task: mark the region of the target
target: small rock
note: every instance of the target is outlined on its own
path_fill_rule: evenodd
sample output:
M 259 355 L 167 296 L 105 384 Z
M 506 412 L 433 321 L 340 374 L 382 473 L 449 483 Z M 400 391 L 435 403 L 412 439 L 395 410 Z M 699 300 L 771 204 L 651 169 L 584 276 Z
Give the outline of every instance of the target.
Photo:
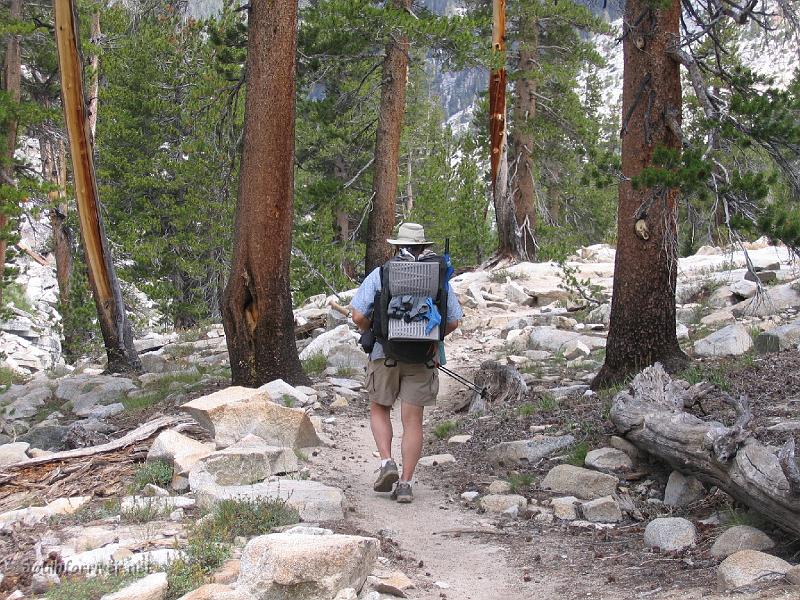
M 461 434 L 463 435 L 457 435 L 453 436 L 448 439 L 448 444 L 464 444 L 468 442 L 472 439 L 471 435 Z
M 489 494 L 506 494 L 511 493 L 512 487 L 509 482 L 502 480 L 494 480 L 489 486 L 488 490 Z
M 334 599 L 335 600 L 358 600 L 358 596 L 356 590 L 353 588 L 344 588 L 338 592 Z
M 524 510 L 527 505 L 527 499 L 520 495 L 512 494 L 491 494 L 481 498 L 480 503 L 481 507 L 488 512 L 497 513 L 502 513 L 513 506 L 515 506 L 520 510 Z
M 474 501 L 480 496 L 479 492 L 475 491 L 468 491 L 461 494 L 461 498 L 469 502 L 473 502 Z
M 664 500 L 665 505 L 675 507 L 685 506 L 702 498 L 705 494 L 705 489 L 702 483 L 693 476 L 686 477 L 678 471 L 674 471 L 670 474 L 665 491 Z
M 277 379 L 260 386 L 257 391 L 266 391 L 273 400 L 285 406 L 287 405 L 292 406 L 292 405 L 305 406 L 311 402 L 309 396 L 295 387 L 287 383 L 281 379 Z
M 740 525 L 731 527 L 722 533 L 714 543 L 710 551 L 712 556 L 719 558 L 725 558 L 742 550 L 753 550 L 760 551 L 772 549 L 775 545 L 772 539 L 763 532 L 753 527 L 744 525 Z
M 786 577 L 789 582 L 796 586 L 800 586 L 800 565 L 795 565 L 786 573 Z
M 615 494 L 618 480 L 615 476 L 571 465 L 563 464 L 552 468 L 543 481 L 542 488 L 551 490 L 557 493 L 572 495 L 588 500 Z
M 625 472 L 633 469 L 633 463 L 630 457 L 624 452 L 615 448 L 607 447 L 593 450 L 587 453 L 585 460 L 585 465 L 596 470 L 610 473 L 619 472 Z
M 568 496 L 564 497 L 552 498 L 551 505 L 554 516 L 559 519 L 566 520 L 576 520 L 578 517 L 576 507 L 579 502 L 579 499 L 573 496 Z
M 26 442 L 15 442 L 13 443 L 4 444 L 0 446 L 0 467 L 4 467 L 9 465 L 28 460 L 27 450 L 30 448 L 30 444 Z
M 695 544 L 696 540 L 696 530 L 693 524 L 686 519 L 678 517 L 669 517 L 665 518 L 657 518 L 650 522 L 645 529 L 644 536 L 645 545 L 667 551 L 680 551 Z
M 738 323 L 734 323 L 725 327 L 694 343 L 694 352 L 696 356 L 712 357 L 737 356 L 745 353 L 753 347 L 753 341 L 748 329 Z
M 165 497 L 170 495 L 169 491 L 166 490 L 151 483 L 147 483 L 142 489 L 142 495 L 150 497 Z
M 451 454 L 437 454 L 439 455 L 434 455 L 423 457 L 419 460 L 418 465 L 425 467 L 427 467 L 444 464 L 455 463 L 456 461 L 455 457 Z
M 184 511 L 182 508 L 178 508 L 170 513 L 169 518 L 171 521 L 176 522 L 180 522 L 184 517 Z
M 581 504 L 581 511 L 585 519 L 594 523 L 616 523 L 622 521 L 622 513 L 618 502 L 611 496 L 606 496 Z
M 116 592 L 102 596 L 101 600 L 162 600 L 166 595 L 168 585 L 166 573 L 154 573 L 135 582 Z
M 582 357 L 588 357 L 591 353 L 591 349 L 586 344 L 579 340 L 574 340 L 566 343 L 562 348 L 562 353 L 565 359 L 572 360 Z
M 330 410 L 336 411 L 337 410 L 341 410 L 348 407 L 349 403 L 347 399 L 343 396 L 339 394 L 336 394 L 334 399 L 329 406 Z
M 754 550 L 741 550 L 725 559 L 718 567 L 717 572 L 718 581 L 722 587 L 729 590 L 767 581 L 781 579 L 789 572 L 792 567 L 789 563 L 777 557 Z
M 414 588 L 414 583 L 410 578 L 400 571 L 396 571 L 384 577 L 371 577 L 371 582 L 375 590 L 381 593 L 384 593 L 399 597 L 405 598 L 407 590 Z

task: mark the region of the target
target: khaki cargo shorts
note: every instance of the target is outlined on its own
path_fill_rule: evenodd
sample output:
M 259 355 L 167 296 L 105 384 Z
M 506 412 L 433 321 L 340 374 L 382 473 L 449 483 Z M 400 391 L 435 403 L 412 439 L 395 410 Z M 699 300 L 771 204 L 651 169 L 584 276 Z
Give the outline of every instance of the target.
M 413 364 L 397 362 L 395 367 L 387 367 L 384 363 L 384 358 L 369 361 L 366 374 L 366 388 L 369 394 L 370 401 L 385 406 L 392 407 L 397 400 L 418 406 L 429 406 L 435 404 L 439 387 L 438 370 L 434 368 L 429 368 L 424 364 Z

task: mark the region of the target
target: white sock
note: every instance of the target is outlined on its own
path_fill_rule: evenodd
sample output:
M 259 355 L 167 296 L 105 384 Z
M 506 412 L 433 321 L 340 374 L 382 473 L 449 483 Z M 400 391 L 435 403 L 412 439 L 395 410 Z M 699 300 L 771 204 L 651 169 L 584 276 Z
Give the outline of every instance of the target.
M 385 467 L 392 459 L 390 458 L 386 459 L 382 459 L 381 462 L 381 468 Z
M 411 482 L 411 480 L 406 480 L 400 479 L 399 482 L 400 483 L 410 484 Z

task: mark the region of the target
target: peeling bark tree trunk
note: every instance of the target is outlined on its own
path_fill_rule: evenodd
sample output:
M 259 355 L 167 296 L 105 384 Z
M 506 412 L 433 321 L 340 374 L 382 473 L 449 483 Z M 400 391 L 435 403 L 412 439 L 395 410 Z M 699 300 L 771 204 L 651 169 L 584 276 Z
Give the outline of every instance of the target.
M 794 440 L 790 438 L 778 455 L 748 435 L 747 427 L 752 415 L 745 399 L 728 401 L 736 408 L 738 416 L 736 423 L 729 427 L 713 421 L 705 421 L 684 411 L 703 397 L 713 386 L 702 383 L 687 389 L 674 383 L 660 365 L 656 364 L 637 375 L 631 385 L 631 392 L 623 391 L 614 398 L 610 416 L 618 431 L 639 448 L 665 461 L 676 470 L 696 477 L 708 485 L 718 487 L 796 536 L 800 534 L 800 475 L 794 452 Z
M 141 371 L 141 364 L 133 345 L 131 327 L 126 315 L 120 285 L 116 274 L 104 229 L 94 169 L 90 134 L 84 98 L 81 60 L 78 48 L 77 21 L 72 0 L 54 0 L 56 33 L 62 101 L 65 122 L 70 144 L 76 200 L 81 227 L 81 234 L 87 262 L 88 279 L 97 309 L 99 322 L 108 358 L 107 371 L 112 372 Z
M 223 298 L 223 319 L 230 359 L 233 384 L 255 387 L 278 378 L 296 384 L 307 383 L 296 349 L 289 280 L 293 207 L 294 118 L 297 1 L 278 0 L 274 3 L 254 2 L 250 6 L 248 43 L 246 63 L 247 83 L 243 150 L 235 224 L 235 235 L 231 273 Z
M 679 65 L 667 56 L 667 50 L 679 36 L 680 1 L 673 0 L 666 9 L 658 10 L 647 0 L 629 0 L 625 7 L 624 66 L 622 135 L 622 169 L 624 178 L 619 188 L 617 243 L 611 316 L 605 364 L 593 383 L 594 388 L 605 387 L 621 381 L 628 375 L 658 361 L 675 371 L 688 361 L 678 344 L 676 333 L 675 295 L 677 271 L 676 189 L 634 188 L 631 180 L 652 163 L 653 152 L 658 146 L 679 150 L 680 142 L 667 125 L 666 113 L 671 110 L 681 115 L 681 89 Z
M 7 39 L 3 67 L 2 89 L 6 92 L 13 103 L 19 104 L 21 96 L 21 70 L 20 39 L 18 35 L 9 35 Z M 0 168 L 1 185 L 14 186 L 14 154 L 16 149 L 17 135 L 17 118 L 11 118 L 6 124 L 5 150 Z M 11 200 L 3 198 L 0 208 L 0 281 L 3 276 L 8 238 L 9 214 L 13 208 L 8 205 Z M 22 16 L 22 0 L 11 0 L 9 18 L 17 22 Z M 0 306 L 2 306 L 2 286 L 0 286 Z
M 66 305 L 69 299 L 70 287 L 70 277 L 72 264 L 71 245 L 71 233 L 66 224 L 66 204 L 63 199 L 60 183 L 59 160 L 62 165 L 65 158 L 63 141 L 60 145 L 60 154 L 56 157 L 52 141 L 43 134 L 39 139 L 42 162 L 42 176 L 46 182 L 58 188 L 47 193 L 50 206 L 50 218 L 52 233 L 53 252 L 56 262 L 56 274 L 59 291 L 59 299 L 62 305 Z
M 365 274 L 369 274 L 375 268 L 385 263 L 391 256 L 391 248 L 385 239 L 391 238 L 395 224 L 400 142 L 404 116 L 409 57 L 409 40 L 405 34 L 398 33 L 389 39 L 383 64 L 381 95 L 375 145 L 372 208 L 368 216 L 365 264 Z M 394 0 L 396 7 L 410 9 L 411 0 Z
M 534 144 L 534 137 L 532 127 L 536 109 L 535 97 L 536 83 L 530 75 L 535 68 L 538 49 L 538 22 L 534 19 L 524 19 L 520 24 L 521 41 L 518 70 L 520 75 L 515 84 L 513 115 L 513 130 L 511 136 L 511 162 L 513 166 L 510 182 L 518 235 L 520 239 L 517 260 L 524 261 L 535 261 L 536 244 L 534 234 L 536 222 L 536 196 L 532 155 Z
M 91 57 L 91 76 L 89 106 L 89 124 L 92 144 L 94 145 L 98 112 L 99 90 L 99 54 L 95 52 Z M 100 35 L 100 16 L 99 12 L 94 12 L 92 18 L 90 39 L 93 44 L 99 43 Z

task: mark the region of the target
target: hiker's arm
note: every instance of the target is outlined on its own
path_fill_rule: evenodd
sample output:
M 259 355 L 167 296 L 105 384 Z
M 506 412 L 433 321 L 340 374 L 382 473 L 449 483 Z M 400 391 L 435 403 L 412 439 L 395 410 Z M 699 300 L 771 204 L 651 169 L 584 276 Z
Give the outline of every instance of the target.
M 445 335 L 448 335 L 454 331 L 459 327 L 460 323 L 460 321 L 456 320 L 458 321 L 451 321 L 446 324 Z
M 365 315 L 356 309 L 352 309 L 352 319 L 361 332 L 366 331 L 371 327 L 371 320 Z

